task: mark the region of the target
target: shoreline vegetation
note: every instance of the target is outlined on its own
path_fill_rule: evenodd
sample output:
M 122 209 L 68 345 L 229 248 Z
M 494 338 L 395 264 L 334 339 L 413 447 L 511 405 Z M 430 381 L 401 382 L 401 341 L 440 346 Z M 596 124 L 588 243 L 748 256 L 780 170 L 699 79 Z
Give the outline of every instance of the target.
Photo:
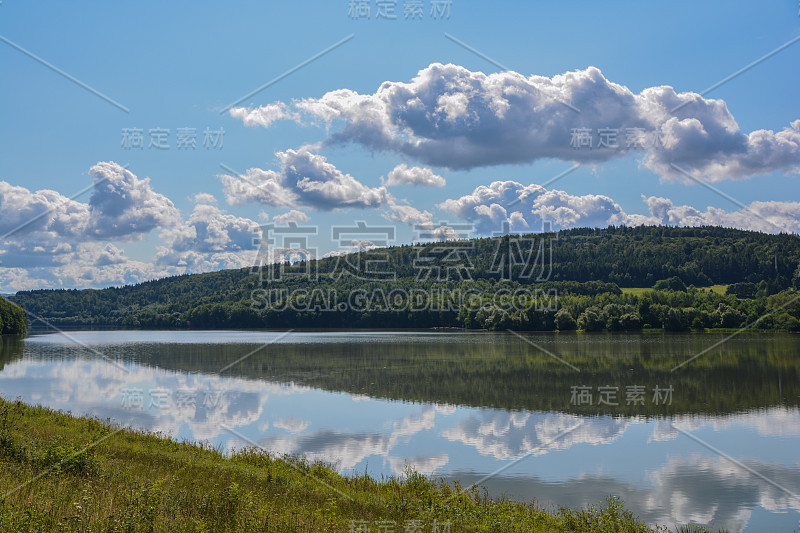
M 581 509 L 545 509 L 536 504 L 489 498 L 482 489 L 457 486 L 409 471 L 402 477 L 376 480 L 364 475 L 344 477 L 330 465 L 308 462 L 298 457 L 275 457 L 253 447 L 239 449 L 226 456 L 204 443 L 180 443 L 158 434 L 116 427 L 104 421 L 0 399 L 0 531 L 225 531 L 238 530 L 281 531 L 353 531 L 354 525 L 394 524 L 395 531 L 413 523 L 428 533 L 437 524 L 440 531 L 621 532 L 679 531 L 700 533 L 708 530 L 693 525 L 675 529 L 643 524 L 615 498 Z
M 24 309 L 0 296 L 0 335 L 11 335 L 24 336 L 27 332 L 27 318 Z
M 406 329 L 453 328 L 528 331 L 608 331 L 736 329 L 747 326 L 762 330 L 800 331 L 800 238 L 787 234 L 775 235 L 715 227 L 684 228 L 657 226 L 613 227 L 602 229 L 575 229 L 549 233 L 397 246 L 320 259 L 171 277 L 108 289 L 19 291 L 11 300 L 57 327 L 112 327 L 126 329 Z

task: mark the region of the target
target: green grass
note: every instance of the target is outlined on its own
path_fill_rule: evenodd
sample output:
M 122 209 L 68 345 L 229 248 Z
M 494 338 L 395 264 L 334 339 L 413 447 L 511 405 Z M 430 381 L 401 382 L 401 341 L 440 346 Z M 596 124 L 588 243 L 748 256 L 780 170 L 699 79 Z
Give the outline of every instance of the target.
M 629 294 L 637 296 L 641 296 L 648 292 L 655 290 L 648 287 L 647 288 L 643 287 L 642 288 L 636 287 L 632 288 L 621 288 L 622 294 Z
M 719 285 L 714 285 L 710 287 L 704 288 L 709 290 L 718 294 L 724 295 L 726 292 L 728 285 L 721 285 L 717 284 Z
M 648 292 L 655 290 L 650 287 L 636 287 L 630 288 L 621 288 L 622 294 L 629 294 L 637 296 L 641 296 Z M 710 291 L 718 294 L 725 295 L 728 285 L 722 285 L 718 284 L 707 287 L 701 287 L 698 289 L 705 291 Z
M 490 499 L 478 489 L 467 490 L 411 472 L 403 478 L 377 481 L 367 476 L 343 477 L 329 466 L 293 457 L 275 457 L 256 449 L 241 449 L 228 457 L 206 445 L 179 443 L 155 434 L 118 429 L 96 419 L 72 417 L 68 414 L 0 399 L 0 531 L 351 531 L 355 520 L 364 521 L 375 531 L 380 521 L 395 522 L 395 531 L 403 531 L 408 520 L 418 520 L 427 533 L 435 522 L 450 523 L 450 531 L 623 532 L 667 531 L 646 527 L 612 497 L 597 508 L 546 510 L 536 505 Z

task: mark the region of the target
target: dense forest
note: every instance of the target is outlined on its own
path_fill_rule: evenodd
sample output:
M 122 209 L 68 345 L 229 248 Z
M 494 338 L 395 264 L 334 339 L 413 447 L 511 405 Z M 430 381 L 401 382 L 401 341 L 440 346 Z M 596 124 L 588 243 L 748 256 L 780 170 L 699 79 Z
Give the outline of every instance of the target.
M 18 292 L 12 300 L 57 326 L 148 328 L 407 328 L 452 327 L 528 330 L 632 330 L 662 328 L 673 331 L 714 328 L 737 328 L 754 323 L 760 329 L 800 330 L 800 304 L 796 300 L 800 286 L 800 239 L 790 234 L 773 235 L 716 227 L 686 228 L 646 226 L 564 230 L 560 232 L 391 247 L 313 261 L 172 277 L 124 287 L 95 290 L 42 290 Z M 713 285 L 728 285 L 725 295 L 706 288 Z M 624 291 L 632 287 L 653 289 L 648 291 Z
M 7 335 L 24 335 L 27 330 L 27 325 L 25 312 L 17 305 L 0 296 L 0 334 Z

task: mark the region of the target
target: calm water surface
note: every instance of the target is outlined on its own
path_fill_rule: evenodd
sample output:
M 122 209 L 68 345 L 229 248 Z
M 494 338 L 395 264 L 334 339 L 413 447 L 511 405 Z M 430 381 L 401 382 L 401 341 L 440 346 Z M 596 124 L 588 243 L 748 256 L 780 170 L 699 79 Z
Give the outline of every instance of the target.
M 93 416 L 194 441 L 208 441 L 227 450 L 257 445 L 278 453 L 300 454 L 336 464 L 341 472 L 382 476 L 401 475 L 409 467 L 433 476 L 486 486 L 491 495 L 576 507 L 602 502 L 609 495 L 619 496 L 640 518 L 667 525 L 695 523 L 737 531 L 800 531 L 800 336 L 742 334 L 710 350 L 723 335 L 604 335 L 407 332 L 170 332 L 104 331 L 33 335 L 21 342 L 5 340 L 0 353 L 0 395 Z

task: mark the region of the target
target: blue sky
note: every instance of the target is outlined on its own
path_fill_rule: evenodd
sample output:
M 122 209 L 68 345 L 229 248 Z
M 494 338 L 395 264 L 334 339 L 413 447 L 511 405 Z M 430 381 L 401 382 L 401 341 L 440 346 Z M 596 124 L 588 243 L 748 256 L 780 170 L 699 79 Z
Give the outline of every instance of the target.
M 797 1 L 620 4 L 449 1 L 449 17 L 432 17 L 432 0 L 424 0 L 421 19 L 404 19 L 405 0 L 394 1 L 396 20 L 376 19 L 380 1 L 370 1 L 370 17 L 352 18 L 349 0 L 318 2 L 159 3 L 31 2 L 4 0 L 0 6 L 0 92 L 0 236 L 0 293 L 28 288 L 106 286 L 173 274 L 248 265 L 253 252 L 246 229 L 294 211 L 293 219 L 318 228 L 306 247 L 315 257 L 371 244 L 332 241 L 330 227 L 358 222 L 397 226 L 396 244 L 415 239 L 414 225 L 473 223 L 475 236 L 492 232 L 508 216 L 512 229 L 536 231 L 543 218 L 560 227 L 628 223 L 719 224 L 769 231 L 800 229 L 797 132 L 800 116 L 800 41 L 714 89 L 675 113 L 682 122 L 674 150 L 599 155 L 597 128 L 616 128 L 624 146 L 625 128 L 650 124 L 660 129 L 667 117 L 650 110 L 674 97 L 701 92 L 800 35 Z M 325 93 L 346 89 L 385 105 L 378 91 L 384 81 L 443 105 L 436 113 L 377 130 L 348 99 L 335 121 L 326 125 Z M 526 79 L 534 86 L 553 79 L 553 90 L 586 103 L 576 113 L 533 90 L 491 129 L 484 127 L 496 118 L 490 88 Z M 272 103 L 289 117 L 251 126 L 225 110 L 228 105 L 350 35 L 350 40 L 238 104 L 242 115 Z M 671 86 L 675 93 L 638 99 L 635 112 L 616 101 L 593 106 L 592 96 L 615 84 L 639 98 L 649 88 Z M 381 185 L 400 164 L 398 183 L 413 175 L 443 177 L 445 186 Z M 469 80 L 479 84 L 463 94 L 445 90 L 455 107 L 446 109 L 435 87 Z M 31 53 L 128 109 L 127 113 L 30 57 Z M 569 146 L 574 128 L 593 130 L 593 152 Z M 141 128 L 146 146 L 140 150 L 122 146 L 124 128 Z M 148 148 L 150 129 L 169 129 L 168 149 Z M 178 150 L 176 138 L 181 128 L 195 129 L 197 148 Z M 224 130 L 222 146 L 203 147 L 203 132 Z M 681 175 L 675 165 L 732 197 L 735 202 Z M 577 163 L 580 167 L 544 190 L 536 188 Z M 397 108 L 385 107 L 387 121 L 408 112 L 408 100 Z M 282 193 L 269 196 L 247 187 L 280 185 Z M 231 186 L 248 169 L 259 169 L 248 178 L 260 183 Z M 313 113 L 295 106 L 304 99 L 317 105 Z M 295 187 L 304 176 L 322 189 Z M 510 137 L 509 147 L 496 145 L 498 131 Z M 518 216 L 504 207 L 520 197 Z M 397 214 L 407 206 L 415 210 L 413 220 Z M 695 143 L 697 123 L 709 136 Z M 556 82 L 569 72 L 582 73 L 570 81 Z M 492 60 L 458 45 L 456 38 Z M 43 216 L 21 229 L 16 228 L 38 214 Z M 430 67 L 440 63 L 454 67 L 439 71 Z M 498 63 L 514 72 L 506 78 Z M 325 184 L 342 190 L 331 196 Z M 773 133 L 755 139 L 758 129 Z M 497 180 L 512 182 L 492 188 Z

